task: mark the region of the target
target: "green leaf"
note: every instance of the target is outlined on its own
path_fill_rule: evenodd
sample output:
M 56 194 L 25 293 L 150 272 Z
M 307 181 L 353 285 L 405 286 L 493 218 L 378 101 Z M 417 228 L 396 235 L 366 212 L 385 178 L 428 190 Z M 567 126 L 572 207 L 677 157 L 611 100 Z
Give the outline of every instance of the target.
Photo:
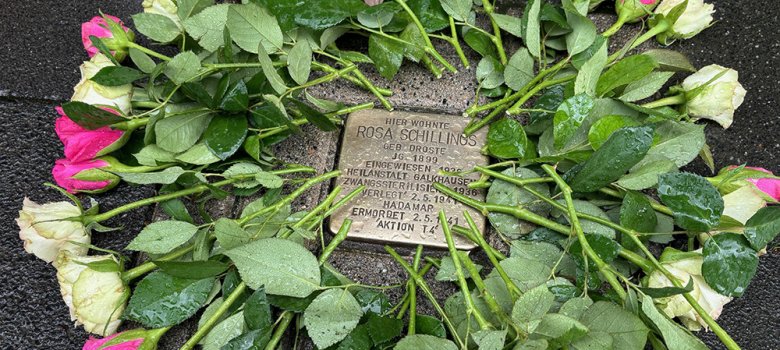
M 643 190 L 655 186 L 658 182 L 659 175 L 677 171 L 677 165 L 671 160 L 663 156 L 651 156 L 647 155 L 644 160 L 632 168 L 627 175 L 620 178 L 616 183 L 620 186 L 630 190 Z M 653 147 L 648 153 L 653 152 Z
M 248 90 L 243 80 L 239 80 L 235 85 L 226 92 L 219 104 L 219 108 L 229 112 L 243 112 L 247 110 L 249 102 Z
M 246 300 L 244 307 L 244 317 L 247 327 L 251 330 L 261 330 L 269 327 L 273 325 L 272 315 L 269 302 L 268 302 L 264 288 L 260 287 Z
M 164 70 L 164 74 L 176 84 L 179 85 L 189 81 L 197 76 L 201 66 L 200 60 L 196 54 L 191 51 L 185 51 L 174 56 L 167 64 Z
M 554 138 L 554 144 L 556 149 L 562 149 L 575 133 L 592 110 L 594 106 L 594 100 L 589 96 L 585 94 L 580 94 L 567 99 L 559 106 L 554 116 L 554 126 L 553 130 Z
M 589 331 L 588 327 L 578 321 L 563 315 L 551 313 L 543 316 L 539 325 L 536 329 L 535 335 L 546 339 L 555 349 L 568 344 L 574 340 L 583 336 Z
M 234 42 L 242 49 L 251 53 L 258 53 L 258 46 L 262 45 L 265 51 L 271 53 L 281 49 L 283 44 L 283 34 L 275 17 L 264 8 L 251 3 L 246 4 L 231 4 L 227 13 L 227 27 Z
M 198 143 L 180 155 L 176 156 L 176 160 L 186 163 L 196 165 L 206 165 L 215 163 L 221 160 L 216 156 L 213 153 L 204 143 Z
M 488 36 L 481 32 L 472 29 L 468 29 L 468 30 L 464 32 L 463 37 L 468 46 L 478 53 L 483 57 L 498 58 L 498 54 L 495 46 L 492 41 Z
M 535 339 L 531 340 L 528 340 L 522 343 L 518 343 L 512 350 L 547 350 L 549 345 L 547 341 L 543 339 Z M 608 349 L 606 348 L 598 348 L 601 349 Z
M 620 210 L 620 224 L 625 227 L 640 232 L 653 232 L 657 224 L 657 218 L 649 200 L 645 195 L 629 190 L 624 198 Z
M 523 36 L 524 42 L 529 52 L 534 58 L 541 58 L 541 21 L 540 17 L 541 11 L 541 5 L 543 1 L 539 0 L 531 0 L 526 3 L 525 15 L 523 20 L 525 24 L 525 32 Z
M 398 71 L 403 61 L 404 53 L 404 45 L 392 40 L 376 34 L 372 34 L 369 38 L 369 45 L 368 49 L 369 55 L 374 62 L 381 76 L 387 79 L 392 79 Z
M 154 264 L 164 272 L 169 275 L 174 277 L 186 279 L 202 279 L 219 275 L 227 271 L 230 266 L 227 264 L 217 261 L 212 261 L 153 261 Z
M 223 346 L 227 345 L 231 339 L 235 338 L 243 333 L 244 325 L 243 311 L 240 311 L 217 324 L 203 339 L 199 344 L 202 345 L 202 350 L 221 350 Z
M 662 202 L 673 211 L 676 225 L 692 232 L 707 232 L 718 225 L 724 209 L 724 202 L 720 194 L 715 187 L 702 177 L 694 174 L 684 173 L 667 173 L 659 177 L 658 194 Z
M 121 177 L 124 181 L 135 184 L 147 185 L 150 184 L 170 184 L 175 183 L 180 176 L 188 172 L 180 167 L 176 166 L 174 167 L 168 168 L 159 172 L 145 173 L 125 173 L 119 172 L 115 174 Z
M 132 16 L 135 27 L 139 32 L 154 41 L 161 43 L 169 43 L 176 39 L 181 33 L 181 29 L 169 18 L 162 15 L 150 13 L 139 13 Z
M 391 2 L 387 2 L 376 6 L 372 6 L 358 13 L 357 18 L 359 23 L 367 27 L 377 29 L 384 27 L 391 23 L 394 17 L 402 9 L 397 3 Z
M 455 268 L 454 262 L 451 256 L 444 256 L 441 260 L 435 279 L 438 281 L 447 281 L 454 282 L 458 281 L 457 271 Z M 466 270 L 462 270 L 463 274 L 466 279 L 471 278 L 470 272 Z M 475 264 L 477 271 L 481 271 L 483 267 L 479 264 Z M 462 259 L 468 256 L 462 253 Z
M 414 335 L 410 335 L 405 337 L 398 342 L 394 348 L 394 350 L 458 350 L 457 346 L 452 341 L 434 336 L 421 334 L 416 334 Z
M 191 317 L 205 304 L 214 285 L 214 278 L 209 278 L 197 280 L 177 278 L 158 271 L 148 275 L 138 283 L 124 313 L 123 318 L 141 323 L 146 328 L 161 328 L 176 325 Z
M 369 335 L 367 328 L 363 325 L 359 325 L 343 340 L 339 344 L 336 350 L 372 350 L 373 343 Z
M 635 55 L 623 59 L 611 66 L 599 79 L 596 91 L 598 96 L 603 96 L 615 89 L 640 80 L 649 74 L 657 67 L 657 63 L 650 57 L 643 55 Z
M 681 288 L 675 287 L 651 288 L 639 288 L 640 291 L 650 297 L 655 298 L 664 298 L 686 293 L 689 293 L 693 291 L 694 287 L 693 279 L 691 277 L 685 287 Z
M 522 291 L 528 290 L 545 283 L 548 278 L 551 274 L 551 269 L 541 262 L 517 257 L 511 257 L 500 262 L 500 264 L 509 276 Z M 487 277 L 499 277 L 497 271 L 493 270 Z M 505 284 L 503 287 L 506 288 Z
M 638 127 L 628 127 L 622 128 L 615 132 L 610 137 L 570 178 L 568 182 L 572 189 L 577 192 L 594 192 L 621 178 L 626 172 L 642 160 L 652 145 L 653 131 L 648 125 Z
M 598 120 L 592 125 L 588 133 L 588 139 L 593 149 L 596 150 L 600 148 L 609 138 L 614 132 L 624 127 L 631 126 L 637 126 L 641 124 L 634 118 L 617 115 L 609 115 Z
M 528 84 L 535 77 L 534 68 L 534 59 L 526 48 L 520 48 L 512 56 L 509 60 L 504 70 L 504 80 L 509 88 L 516 91 L 520 90 Z
M 130 48 L 128 52 L 130 57 L 132 61 L 139 69 L 145 73 L 149 74 L 154 70 L 157 65 L 147 54 L 139 50 L 134 48 Z
M 368 7 L 360 0 L 334 0 L 325 2 L 317 0 L 308 0 L 291 9 L 296 11 L 294 15 L 295 23 L 316 30 L 321 30 L 335 26 L 347 18 L 355 16 L 361 11 Z
M 524 158 L 526 150 L 528 146 L 528 140 L 521 124 L 516 120 L 509 118 L 503 118 L 498 121 L 491 124 L 489 129 L 487 144 L 489 154 L 497 158 L 504 159 L 511 159 Z
M 611 238 L 600 234 L 586 233 L 585 237 L 589 245 L 599 258 L 600 258 L 606 263 L 610 263 L 616 259 L 621 249 L 621 246 Z M 582 248 L 581 242 L 578 240 L 571 244 L 569 250 L 574 259 L 583 268 L 585 264 L 584 260 L 586 255 Z M 592 262 L 589 266 L 589 268 L 594 271 L 598 269 Z
M 182 21 L 187 19 L 192 16 L 197 14 L 202 11 L 206 8 L 210 6 L 214 5 L 214 0 L 177 0 L 177 15 Z
M 246 136 L 248 124 L 246 119 L 243 115 L 237 116 L 225 115 L 219 114 L 212 119 L 204 134 L 204 140 L 206 145 L 212 153 L 222 160 L 226 159 L 233 155 L 242 145 Z
M 91 130 L 125 121 L 127 120 L 121 116 L 79 101 L 70 101 L 62 104 L 63 112 L 75 123 L 87 129 Z
M 759 260 L 756 251 L 750 247 L 749 243 L 744 236 L 733 233 L 722 233 L 711 237 L 705 242 L 703 250 L 704 259 L 702 265 L 702 274 L 707 283 L 719 294 L 732 297 L 738 297 L 743 294 L 756 272 Z
M 484 57 L 478 64 L 476 71 L 476 77 L 478 82 L 480 83 L 480 87 L 484 89 L 496 89 L 504 83 L 504 74 L 503 70 L 504 68 L 498 60 L 492 57 Z
M 541 322 L 542 318 L 552 307 L 554 303 L 554 295 L 548 289 L 546 285 L 541 285 L 528 291 L 519 297 L 515 303 L 511 315 L 512 319 L 519 328 L 528 334 L 533 333 Z
M 182 245 L 191 239 L 199 229 L 192 224 L 186 222 L 167 220 L 165 221 L 158 221 L 148 225 L 128 244 L 127 250 L 141 251 L 153 254 L 165 254 Z
M 300 85 L 302 85 L 308 82 L 311 70 L 312 56 L 312 50 L 308 42 L 304 40 L 299 40 L 289 52 L 287 60 L 288 62 L 288 70 L 294 81 Z
M 155 125 L 155 130 L 156 144 L 161 148 L 167 151 L 175 153 L 183 152 L 194 146 L 208 126 L 211 119 L 211 111 L 196 111 L 167 117 L 159 121 Z
M 448 14 L 457 21 L 466 22 L 470 16 L 471 10 L 473 4 L 473 0 L 441 0 L 441 5 L 444 10 Z
M 492 16 L 499 28 L 516 37 L 521 38 L 523 37 L 522 22 L 520 18 L 515 17 L 503 14 L 493 13 Z
M 513 207 L 520 206 L 542 216 L 546 216 L 550 211 L 550 206 L 539 201 L 537 197 L 533 195 L 528 191 L 506 181 L 495 179 L 492 183 L 486 196 L 486 202 L 490 204 L 504 205 Z M 534 226 L 509 214 L 497 213 L 489 213 L 488 217 L 492 226 L 500 233 L 511 238 L 516 238 L 533 230 Z M 520 179 L 531 179 L 540 177 L 535 171 L 519 167 L 514 169 L 511 168 L 503 171 L 502 174 L 514 177 Z M 550 189 L 545 183 L 529 184 L 529 188 L 545 195 L 550 195 Z
M 338 126 L 331 121 L 326 115 L 311 107 L 305 103 L 299 100 L 295 99 L 291 99 L 291 101 L 306 119 L 321 130 L 326 131 L 333 131 L 338 130 Z
M 287 91 L 287 87 L 284 81 L 277 71 L 268 53 L 263 46 L 259 46 L 257 52 L 258 50 L 258 56 L 259 62 L 266 77 L 271 86 L 276 93 L 281 94 L 285 93 Z
M 100 85 L 107 86 L 119 86 L 129 84 L 144 77 L 144 73 L 138 70 L 131 68 L 120 66 L 109 66 L 103 68 L 90 79 Z
M 608 45 L 607 40 L 600 36 L 598 36 L 599 39 L 595 40 L 591 47 L 575 56 L 575 59 L 590 53 L 590 57 L 585 61 L 581 65 L 575 81 L 575 88 L 574 93 L 579 94 L 584 93 L 590 96 L 595 96 L 598 82 L 604 68 L 606 67 L 608 58 Z
M 353 294 L 361 306 L 363 313 L 373 313 L 381 316 L 391 309 L 389 298 L 383 292 L 365 288 L 363 288 L 358 290 Z
M 575 275 L 574 272 L 575 269 L 574 262 L 569 255 L 564 255 L 561 250 L 556 244 L 540 241 L 534 241 L 516 240 L 511 242 L 510 247 L 510 257 L 517 257 L 530 260 L 537 261 L 552 269 L 555 268 L 557 276 L 571 277 Z M 524 239 L 529 236 L 523 236 Z
M 767 244 L 772 241 L 780 232 L 780 207 L 773 207 L 775 206 L 762 208 L 751 217 L 745 224 L 744 235 L 754 249 L 759 250 L 766 248 Z
M 430 33 L 442 30 L 449 25 L 449 19 L 447 13 L 443 10 L 439 0 L 407 0 L 406 2 L 412 11 L 416 14 L 426 31 Z
M 659 91 L 671 78 L 674 74 L 674 72 L 653 72 L 641 79 L 628 84 L 619 98 L 621 100 L 629 102 L 633 102 L 650 97 Z
M 403 320 L 392 317 L 382 317 L 373 313 L 369 315 L 365 325 L 374 344 L 383 344 L 401 335 L 404 324 Z
M 363 313 L 359 304 L 348 290 L 340 289 L 329 289 L 319 295 L 306 309 L 304 313 L 304 324 L 312 340 L 318 348 L 325 348 L 337 343 L 346 337 L 357 325 Z
M 657 63 L 662 70 L 669 71 L 696 72 L 696 68 L 691 63 L 686 56 L 676 51 L 665 49 L 650 49 L 641 54 L 650 57 Z
M 593 22 L 585 16 L 581 14 L 574 9 L 565 6 L 566 17 L 568 22 L 572 29 L 571 33 L 566 35 L 566 44 L 569 55 L 572 56 L 584 51 L 590 47 L 596 39 L 598 34 L 597 29 Z
M 252 242 L 224 252 L 236 265 L 242 278 L 250 288 L 256 289 L 265 285 L 266 292 L 270 294 L 296 297 L 300 298 L 305 297 L 319 289 L 321 276 L 316 257 L 303 247 L 291 241 L 273 238 L 269 238 Z
M 429 335 L 441 338 L 446 338 L 447 332 L 444 325 L 442 321 L 437 318 L 430 316 L 417 314 L 416 318 L 416 322 L 415 326 L 416 334 L 422 334 Z
M 651 297 L 646 295 L 642 301 L 642 312 L 661 333 L 669 350 L 705 350 L 709 349 L 702 341 L 688 332 L 678 324 L 673 322 L 664 314 L 657 309 Z
M 269 327 L 265 329 L 257 329 L 246 332 L 232 339 L 220 349 L 222 350 L 240 350 L 263 349 L 266 347 L 270 340 L 272 335 L 273 329 Z
M 606 333 L 612 336 L 614 349 L 629 350 L 640 350 L 644 349 L 649 330 L 637 316 L 625 310 L 613 303 L 600 301 L 591 306 L 584 314 L 580 321 L 592 332 L 601 332 Z
M 479 350 L 503 350 L 507 334 L 507 330 L 495 330 L 485 329 L 487 330 L 482 330 L 472 333 L 472 338 L 477 345 L 479 346 Z
M 251 235 L 244 230 L 235 220 L 224 218 L 220 218 L 215 222 L 214 229 L 215 236 L 221 247 L 228 250 L 249 243 L 252 239 Z
M 224 38 L 224 32 L 226 27 L 228 16 L 228 12 L 230 5 L 226 4 L 221 4 L 210 6 L 193 16 L 184 20 L 183 24 L 188 34 L 197 41 L 199 45 L 208 51 L 213 52 L 225 45 Z

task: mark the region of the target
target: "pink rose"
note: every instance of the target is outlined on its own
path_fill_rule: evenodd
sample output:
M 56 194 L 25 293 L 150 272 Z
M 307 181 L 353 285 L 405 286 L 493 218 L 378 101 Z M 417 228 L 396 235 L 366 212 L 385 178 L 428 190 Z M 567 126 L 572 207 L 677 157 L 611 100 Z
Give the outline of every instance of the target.
M 92 130 L 86 129 L 74 122 L 66 115 L 61 107 L 55 107 L 60 116 L 55 123 L 55 131 L 63 144 L 65 157 L 70 161 L 76 163 L 84 162 L 103 155 L 113 152 L 124 144 L 124 131 L 111 129 L 107 126 Z M 110 112 L 119 114 L 110 109 L 104 109 Z
M 82 23 L 82 43 L 90 58 L 98 53 L 99 49 L 94 46 L 90 38 L 92 36 L 103 39 L 103 41 L 110 50 L 113 56 L 120 61 L 127 55 L 128 46 L 134 39 L 134 33 L 128 28 L 123 23 L 119 18 L 109 15 L 95 16 L 88 22 Z M 114 23 L 108 23 L 107 19 Z
M 118 176 L 100 168 L 108 168 L 110 164 L 106 161 L 101 159 L 82 162 L 72 162 L 66 159 L 61 159 L 56 161 L 53 169 L 52 174 L 57 184 L 71 193 L 84 192 L 91 193 L 95 193 L 110 189 L 120 182 Z
M 140 338 L 122 342 L 122 343 L 110 345 L 105 347 L 101 347 L 105 344 L 122 333 L 118 333 L 101 339 L 90 337 L 84 345 L 82 350 L 136 350 L 144 343 L 144 338 Z
M 753 179 L 751 178 L 746 180 L 755 185 L 759 189 L 777 201 L 780 201 L 780 179 L 768 178 L 763 178 Z M 766 169 L 757 167 L 746 167 L 746 169 L 750 169 L 759 171 L 774 175 L 772 172 Z

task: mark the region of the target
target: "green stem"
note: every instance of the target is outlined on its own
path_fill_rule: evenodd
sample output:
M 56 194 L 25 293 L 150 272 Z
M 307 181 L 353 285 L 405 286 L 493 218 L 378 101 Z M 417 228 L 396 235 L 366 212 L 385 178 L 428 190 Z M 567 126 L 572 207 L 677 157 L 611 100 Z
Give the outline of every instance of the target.
M 602 33 L 602 36 L 609 38 L 610 37 L 619 31 L 625 23 L 626 22 L 622 18 L 618 18 L 618 19 L 612 26 Z
M 512 115 L 519 114 L 522 107 L 524 103 L 534 96 L 540 91 L 548 87 L 549 87 L 565 83 L 575 79 L 577 75 L 571 75 L 562 78 L 546 81 L 541 83 L 532 89 L 521 98 L 511 107 L 507 110 L 507 114 Z
M 473 315 L 482 331 L 490 328 L 490 324 L 486 321 L 484 317 L 475 306 L 464 274 L 462 269 L 460 260 L 461 256 L 455 246 L 446 215 L 443 210 L 439 212 L 439 221 L 444 233 L 449 251 L 453 264 L 461 291 L 466 303 L 467 311 L 467 315 Z
M 506 111 L 505 106 L 499 106 L 499 107 L 490 112 L 488 115 L 483 118 L 478 120 L 472 119 L 469 123 L 464 130 L 465 135 L 469 136 L 480 130 L 482 128 L 492 122 L 493 119 Z
M 290 311 L 284 311 L 281 316 L 281 319 L 274 332 L 272 336 L 265 348 L 265 350 L 275 350 L 281 340 L 283 336 L 290 324 L 295 314 Z
M 237 221 L 238 225 L 244 226 L 253 219 L 270 212 L 274 212 L 291 203 L 296 198 L 303 194 L 303 192 L 320 183 L 339 176 L 342 172 L 335 170 L 310 179 L 305 182 L 286 197 L 272 205 L 249 215 Z
M 653 272 L 655 268 L 649 260 L 644 258 L 640 255 L 624 248 L 621 248 L 618 253 L 618 255 L 638 266 L 648 275 Z M 580 214 L 581 218 L 583 216 Z
M 122 273 L 122 280 L 128 283 L 156 269 L 157 265 L 152 261 L 147 261 Z M 195 245 L 194 244 L 180 248 L 157 259 L 154 261 L 167 261 L 174 260 L 187 254 L 193 250 Z
M 413 267 L 406 262 L 391 246 L 385 246 L 385 249 L 407 273 L 414 280 L 417 285 L 424 293 L 442 319 L 459 348 L 463 349 L 466 345 L 459 336 L 457 330 L 454 326 L 430 289 L 426 282 L 421 275 L 414 271 Z
M 521 290 L 509 276 L 500 264 L 498 257 L 506 257 L 502 255 L 504 254 L 498 255 L 494 253 L 495 249 L 488 249 L 488 247 L 492 248 L 485 240 L 471 216 L 467 211 L 464 211 L 464 216 L 468 224 L 472 234 L 471 236 L 476 239 L 475 243 L 482 249 L 483 249 L 499 275 L 507 286 L 513 301 L 522 294 Z
M 438 61 L 448 70 L 453 73 L 457 73 L 457 69 L 453 66 L 447 61 L 438 53 L 433 45 L 427 32 L 423 25 L 419 19 L 413 11 L 408 6 L 404 0 L 395 0 L 404 10 L 408 14 L 410 18 L 417 27 L 426 44 L 425 51 L 430 54 Z
M 155 108 L 159 106 L 160 104 L 156 102 L 152 101 L 132 101 L 131 104 L 133 108 Z
M 564 196 L 567 206 L 568 214 L 573 230 L 577 237 L 579 242 L 589 258 L 594 261 L 598 269 L 607 281 L 612 287 L 621 299 L 625 300 L 626 294 L 613 272 L 609 267 L 593 250 L 590 246 L 586 238 L 579 221 L 572 197 L 572 190 L 564 180 L 558 175 L 556 170 L 551 166 L 546 164 L 541 166 L 549 176 L 553 178 Z
M 333 72 L 319 78 L 315 79 L 309 81 L 304 84 L 293 87 L 289 89 L 281 96 L 282 98 L 295 92 L 296 91 L 321 84 L 330 82 L 334 80 L 347 75 L 352 72 L 358 68 L 354 64 L 350 64 L 343 68 L 335 72 Z
M 641 105 L 642 107 L 652 109 L 665 106 L 684 104 L 687 100 L 683 94 L 676 95 L 667 97 L 654 101 Z
M 323 251 L 319 259 L 319 265 L 322 266 L 326 262 L 329 257 L 335 250 L 346 238 L 352 224 L 352 220 L 346 218 L 343 222 L 340 228 L 337 233 L 333 238 L 328 245 Z
M 215 325 L 219 322 L 221 317 L 229 310 L 233 303 L 235 303 L 247 288 L 246 284 L 242 280 L 217 309 L 192 336 L 187 341 L 179 350 L 189 350 L 194 349 L 198 342 L 210 332 Z
M 670 216 L 674 215 L 673 211 L 669 208 L 659 203 L 652 198 L 648 198 L 651 204 L 651 207 L 656 211 Z M 607 188 L 603 188 L 599 190 L 599 191 L 605 194 L 618 198 L 624 198 L 624 195 L 618 191 L 611 189 Z
M 492 39 L 493 42 L 497 48 L 502 65 L 506 65 L 507 61 L 507 57 L 503 46 L 502 39 L 501 30 L 496 21 L 494 17 L 494 8 L 490 1 L 491 0 L 482 0 L 483 8 L 490 19 L 494 33 Z
M 323 72 L 328 73 L 333 73 L 338 71 L 338 70 L 326 64 L 314 61 L 312 63 L 312 67 Z M 341 77 L 341 78 L 351 82 L 359 87 L 370 91 L 368 86 L 367 86 L 361 81 L 353 75 L 347 75 Z M 383 96 L 392 96 L 393 92 L 388 89 L 375 87 Z
M 654 27 L 649 30 L 644 34 L 635 40 L 633 44 L 630 46 L 629 51 L 637 47 L 643 43 L 651 39 L 657 35 L 666 31 L 671 27 L 671 23 L 667 20 L 663 20 Z
M 449 17 L 450 26 L 451 34 L 451 39 L 450 44 L 455 48 L 456 52 L 460 59 L 464 67 L 468 69 L 470 67 L 470 63 L 466 57 L 462 48 L 459 41 L 458 37 L 457 30 L 454 19 L 451 17 Z
M 354 70 L 353 73 L 357 79 L 365 85 L 369 90 L 378 99 L 385 109 L 391 112 L 394 108 L 381 92 L 377 88 L 360 70 Z
M 149 118 L 145 117 L 143 118 L 135 118 L 122 122 L 111 125 L 111 128 L 114 129 L 128 131 L 136 130 L 137 129 L 148 124 Z
M 172 59 L 169 57 L 152 50 L 131 41 L 128 42 L 128 47 L 136 49 L 145 53 L 149 55 L 160 59 L 165 61 L 169 61 Z
M 409 296 L 409 319 L 407 335 L 414 335 L 416 332 L 417 299 L 417 285 L 414 279 L 410 279 L 407 284 L 408 288 Z M 423 250 L 423 245 L 418 245 L 415 253 L 412 266 L 415 271 L 419 274 L 419 267 L 422 256 Z
M 406 312 L 409 307 L 410 303 L 409 295 L 409 291 L 408 289 L 402 297 L 403 302 L 401 304 L 398 312 L 396 316 L 397 319 L 401 319 L 404 317 Z M 418 274 L 421 276 L 425 276 L 435 264 L 429 262 L 424 265 Z M 407 283 L 412 280 L 411 277 Z M 392 312 L 391 310 L 388 314 Z

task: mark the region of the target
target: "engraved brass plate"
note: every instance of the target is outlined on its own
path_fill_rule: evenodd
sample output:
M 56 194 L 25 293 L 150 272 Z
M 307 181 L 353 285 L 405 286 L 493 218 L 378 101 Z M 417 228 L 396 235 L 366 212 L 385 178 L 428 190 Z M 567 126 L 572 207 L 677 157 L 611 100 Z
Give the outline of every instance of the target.
M 462 211 L 468 209 L 480 229 L 484 229 L 485 219 L 481 214 L 439 193 L 431 186 L 435 182 L 441 182 L 473 198 L 484 200 L 484 190 L 469 189 L 466 184 L 479 178 L 477 174 L 464 178 L 440 175 L 438 170 L 453 171 L 465 170 L 487 163 L 487 158 L 479 153 L 487 135 L 484 130 L 469 137 L 461 134 L 468 122 L 467 118 L 443 115 L 402 112 L 389 112 L 382 110 L 365 110 L 351 114 L 347 119 L 340 154 L 338 168 L 343 174 L 335 181 L 344 188 L 342 193 L 346 194 L 361 185 L 366 185 L 365 191 L 334 213 L 330 225 L 332 231 L 336 233 L 346 217 L 354 220 L 348 238 L 388 243 L 418 245 L 446 248 L 447 244 L 438 222 L 438 212 L 444 209 L 450 223 L 466 226 Z M 456 235 L 456 246 L 461 249 L 474 249 L 473 243 Z

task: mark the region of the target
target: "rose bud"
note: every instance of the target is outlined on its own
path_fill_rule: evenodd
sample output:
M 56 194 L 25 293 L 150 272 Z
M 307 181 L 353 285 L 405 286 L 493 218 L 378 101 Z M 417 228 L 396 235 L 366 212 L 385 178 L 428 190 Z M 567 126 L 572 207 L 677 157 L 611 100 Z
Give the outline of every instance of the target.
M 652 13 L 653 9 L 657 6 L 659 0 L 616 0 L 615 4 L 616 12 L 618 16 L 618 23 L 629 23 L 634 22 L 647 15 Z
M 71 99 L 73 101 L 78 101 L 93 105 L 106 106 L 126 114 L 131 111 L 132 84 L 128 84 L 119 86 L 103 86 L 91 80 L 89 80 L 103 68 L 113 66 L 113 63 L 105 56 L 98 53 L 93 56 L 90 61 L 86 61 L 80 66 L 81 78 L 79 82 L 74 88 L 74 94 Z
M 746 180 L 751 183 L 755 186 L 767 196 L 771 197 L 775 202 L 780 201 L 780 178 L 776 177 L 772 172 L 768 170 L 763 168 L 751 167 L 746 167 L 746 169 L 762 172 L 772 176 L 768 176 L 758 175 L 761 177 L 749 178 Z
M 702 275 L 701 268 L 703 261 L 701 249 L 691 252 L 682 252 L 672 248 L 666 248 L 661 256 L 660 263 L 685 286 L 692 278 L 694 290 L 689 293 L 713 319 L 718 319 L 725 305 L 733 299 L 722 295 L 713 290 L 707 283 Z M 671 318 L 678 317 L 687 328 L 693 331 L 697 331 L 708 325 L 686 300 L 683 295 L 675 295 L 670 297 L 655 299 L 660 309 Z M 648 287 L 656 288 L 673 287 L 672 282 L 659 271 L 653 271 L 648 278 Z
M 82 23 L 82 43 L 90 58 L 99 53 L 99 49 L 94 46 L 90 37 L 93 36 L 102 39 L 102 42 L 110 49 L 112 54 L 120 62 L 127 56 L 129 43 L 134 41 L 135 36 L 134 32 L 127 28 L 119 18 L 109 15 L 95 16 L 88 22 Z
M 78 163 L 63 159 L 57 160 L 53 169 L 52 174 L 56 182 L 60 187 L 64 188 L 70 193 L 101 193 L 114 187 L 119 183 L 120 178 L 112 173 L 116 169 L 112 169 L 111 165 L 106 159 L 111 157 L 107 157 L 99 159 Z
M 687 3 L 678 18 L 674 19 L 662 20 L 656 23 L 651 22 L 651 26 L 654 27 L 662 23 L 669 28 L 658 35 L 658 40 L 665 45 L 671 44 L 675 39 L 687 39 L 691 38 L 710 26 L 713 20 L 712 14 L 715 12 L 713 4 L 707 4 L 702 0 L 687 0 Z M 655 14 L 660 14 L 667 17 L 676 7 L 681 5 L 685 0 L 663 0 L 655 10 Z M 667 23 L 668 20 L 674 20 L 674 23 Z
M 69 307 L 76 325 L 82 325 L 87 332 L 99 335 L 114 334 L 121 323 L 120 317 L 123 312 L 130 292 L 121 277 L 121 269 L 115 257 L 111 255 L 82 257 L 74 255 L 68 252 L 63 252 L 58 258 L 56 264 L 61 293 L 65 302 Z M 101 263 L 101 269 L 90 268 L 90 264 Z M 116 269 L 109 269 L 105 267 L 112 264 L 116 265 Z
M 686 104 L 689 115 L 694 117 L 714 120 L 724 128 L 728 128 L 732 124 L 735 110 L 742 104 L 746 95 L 746 91 L 738 80 L 738 71 L 713 64 L 705 67 L 683 80 L 682 86 L 688 100 Z
M 64 153 L 67 160 L 77 163 L 88 161 L 94 158 L 108 154 L 122 147 L 129 140 L 130 132 L 113 129 L 107 126 L 92 130 L 87 129 L 74 122 L 66 115 L 61 107 L 55 107 L 60 116 L 55 122 L 55 131 L 62 142 L 64 146 Z M 119 114 L 109 108 L 105 110 L 117 114 Z
M 164 16 L 171 20 L 180 30 L 183 30 L 183 25 L 182 27 L 181 21 L 178 15 L 178 8 L 176 4 L 171 0 L 144 0 L 142 4 L 145 13 L 154 14 Z
M 20 229 L 19 236 L 24 242 L 24 249 L 28 252 L 47 262 L 53 262 L 60 251 L 68 251 L 78 255 L 82 255 L 87 253 L 88 248 L 71 242 L 75 242 L 87 245 L 91 242 L 90 236 L 84 225 L 78 219 L 82 214 L 78 207 L 68 202 L 54 202 L 41 205 L 25 198 L 23 202 L 23 207 L 16 222 Z
M 82 350 L 155 350 L 160 337 L 168 330 L 164 328 L 162 329 L 145 330 L 143 329 L 134 329 L 111 335 L 101 339 L 90 337 L 84 345 Z

